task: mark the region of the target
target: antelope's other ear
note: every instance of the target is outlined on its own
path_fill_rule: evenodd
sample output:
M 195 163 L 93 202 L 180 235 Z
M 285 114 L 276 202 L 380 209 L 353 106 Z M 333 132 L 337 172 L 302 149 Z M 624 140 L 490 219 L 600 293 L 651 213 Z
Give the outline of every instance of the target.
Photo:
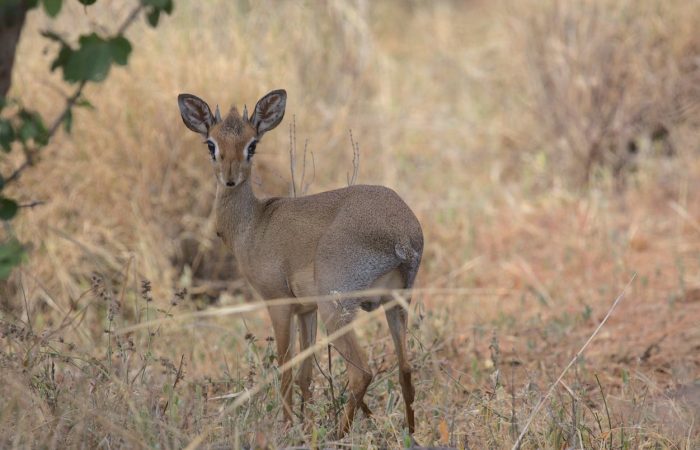
M 183 122 L 189 129 L 202 135 L 207 136 L 209 130 L 216 120 L 207 103 L 198 97 L 190 94 L 180 94 L 178 97 L 178 104 Z
M 275 90 L 262 97 L 257 103 L 250 121 L 257 131 L 258 138 L 266 132 L 276 127 L 282 120 L 284 116 L 286 103 L 286 90 Z

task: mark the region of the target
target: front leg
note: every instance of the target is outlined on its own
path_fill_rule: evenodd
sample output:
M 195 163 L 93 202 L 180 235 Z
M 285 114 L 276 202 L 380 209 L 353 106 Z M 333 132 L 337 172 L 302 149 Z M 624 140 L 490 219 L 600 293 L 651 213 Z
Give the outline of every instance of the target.
M 277 345 L 278 366 L 281 367 L 287 363 L 293 357 L 294 351 L 294 343 L 291 336 L 294 316 L 291 307 L 287 305 L 281 306 L 271 306 L 267 308 L 271 319 Z M 281 390 L 284 418 L 290 425 L 292 422 L 293 393 L 292 384 L 293 373 L 291 369 L 281 372 Z
M 304 407 L 312 401 L 312 392 L 310 388 L 312 379 L 313 359 L 313 354 L 302 361 L 297 377 L 297 381 L 300 387 L 302 396 L 302 409 L 305 419 L 311 419 L 310 411 Z M 314 346 L 316 342 L 317 326 L 317 311 L 313 310 L 299 315 L 299 321 L 300 335 L 299 333 L 300 349 L 302 352 L 308 348 Z

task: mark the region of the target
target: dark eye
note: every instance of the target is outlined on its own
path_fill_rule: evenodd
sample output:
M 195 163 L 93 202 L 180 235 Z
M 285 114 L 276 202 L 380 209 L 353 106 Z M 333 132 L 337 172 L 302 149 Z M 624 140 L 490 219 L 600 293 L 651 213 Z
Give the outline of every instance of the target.
M 256 146 L 256 141 L 254 141 L 248 145 L 248 158 L 249 159 L 255 154 Z
M 206 142 L 211 155 L 212 159 L 215 159 L 215 145 L 212 141 L 208 141 Z

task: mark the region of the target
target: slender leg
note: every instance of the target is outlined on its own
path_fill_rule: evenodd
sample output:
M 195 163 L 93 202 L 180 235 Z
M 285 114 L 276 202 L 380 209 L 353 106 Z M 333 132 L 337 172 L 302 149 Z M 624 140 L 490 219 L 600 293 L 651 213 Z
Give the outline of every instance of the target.
M 317 310 L 299 315 L 300 336 L 299 334 L 300 352 L 314 345 L 316 341 L 317 323 Z M 302 412 L 306 418 L 310 418 L 305 410 L 306 403 L 312 401 L 312 392 L 310 388 L 312 379 L 313 357 L 309 357 L 301 363 L 298 375 L 298 384 L 301 390 L 302 396 Z
M 274 306 L 268 308 L 274 331 L 277 346 L 278 366 L 282 366 L 293 357 L 294 349 L 294 343 L 291 338 L 293 321 L 294 316 L 290 307 L 284 306 Z M 292 370 L 285 370 L 281 375 L 281 390 L 285 421 L 291 424 L 292 422 L 293 393 L 292 384 L 293 375 Z
M 410 434 L 413 435 L 415 428 L 415 423 L 413 406 L 414 398 L 414 389 L 411 378 L 412 370 L 408 357 L 406 341 L 407 325 L 408 312 L 400 306 L 395 306 L 385 311 L 387 320 L 397 353 L 399 368 L 399 379 L 405 404 L 407 426 Z
M 317 256 L 314 266 L 318 292 L 323 294 L 346 293 L 366 289 L 372 286 L 376 281 L 396 268 L 397 261 L 395 254 L 384 254 L 362 246 L 352 246 L 348 248 L 341 245 L 332 237 L 336 236 L 353 235 L 357 231 L 341 222 L 325 231 L 328 239 L 323 238 L 319 241 L 316 252 Z M 350 394 L 343 414 L 338 425 L 338 435 L 342 436 L 350 429 L 357 407 L 370 411 L 364 404 L 363 398 L 373 376 L 367 362 L 367 356 L 358 341 L 354 330 L 350 329 L 347 333 L 335 339 L 333 343 L 336 349 L 347 362 L 347 368 Z M 320 315 L 326 326 L 328 333 L 332 334 L 351 322 L 362 301 L 369 299 L 339 299 L 329 302 L 319 302 L 318 307 Z
M 341 437 L 347 433 L 352 423 L 356 409 L 364 404 L 363 398 L 373 376 L 367 361 L 367 356 L 359 344 L 354 330 L 350 330 L 332 342 L 340 355 L 346 360 L 350 394 L 344 411 L 338 425 L 337 436 Z M 329 334 L 333 333 L 349 322 L 349 312 L 330 302 L 318 306 Z

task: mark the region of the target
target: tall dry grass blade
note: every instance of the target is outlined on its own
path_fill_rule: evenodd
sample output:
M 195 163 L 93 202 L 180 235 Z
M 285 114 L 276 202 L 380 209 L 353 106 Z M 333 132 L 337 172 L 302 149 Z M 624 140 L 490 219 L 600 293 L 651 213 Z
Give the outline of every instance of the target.
M 672 209 L 691 226 L 696 231 L 700 232 L 700 223 L 692 217 L 688 210 L 675 201 L 671 201 L 669 204 Z
M 605 316 L 588 339 L 578 351 L 563 370 L 555 382 L 551 384 L 547 392 L 540 400 L 531 414 L 511 450 L 516 450 L 520 448 L 520 445 L 532 421 L 546 401 L 571 367 L 575 363 L 602 328 L 613 312 L 636 277 L 636 273 L 635 272 L 622 291 L 615 300 Z
M 599 387 L 604 404 L 609 430 L 609 444 L 608 449 L 612 450 L 613 446 L 612 424 L 610 415 L 606 396 L 601 383 L 599 379 L 598 374 L 593 374 Z
M 350 298 L 389 295 L 395 296 L 419 294 L 442 295 L 492 296 L 498 297 L 511 293 L 512 289 L 453 288 L 452 288 L 413 288 L 409 289 L 371 289 L 332 295 L 304 297 L 294 297 L 260 301 L 228 307 L 211 308 L 207 310 L 181 314 L 175 316 L 149 320 L 115 330 L 114 334 L 119 335 L 166 324 L 174 324 L 181 321 L 212 317 L 217 317 L 229 315 L 238 315 L 265 309 L 271 306 L 280 306 L 294 304 L 308 304 L 331 301 L 337 299 L 341 300 Z M 408 304 L 403 299 L 403 304 L 399 303 L 404 306 Z

